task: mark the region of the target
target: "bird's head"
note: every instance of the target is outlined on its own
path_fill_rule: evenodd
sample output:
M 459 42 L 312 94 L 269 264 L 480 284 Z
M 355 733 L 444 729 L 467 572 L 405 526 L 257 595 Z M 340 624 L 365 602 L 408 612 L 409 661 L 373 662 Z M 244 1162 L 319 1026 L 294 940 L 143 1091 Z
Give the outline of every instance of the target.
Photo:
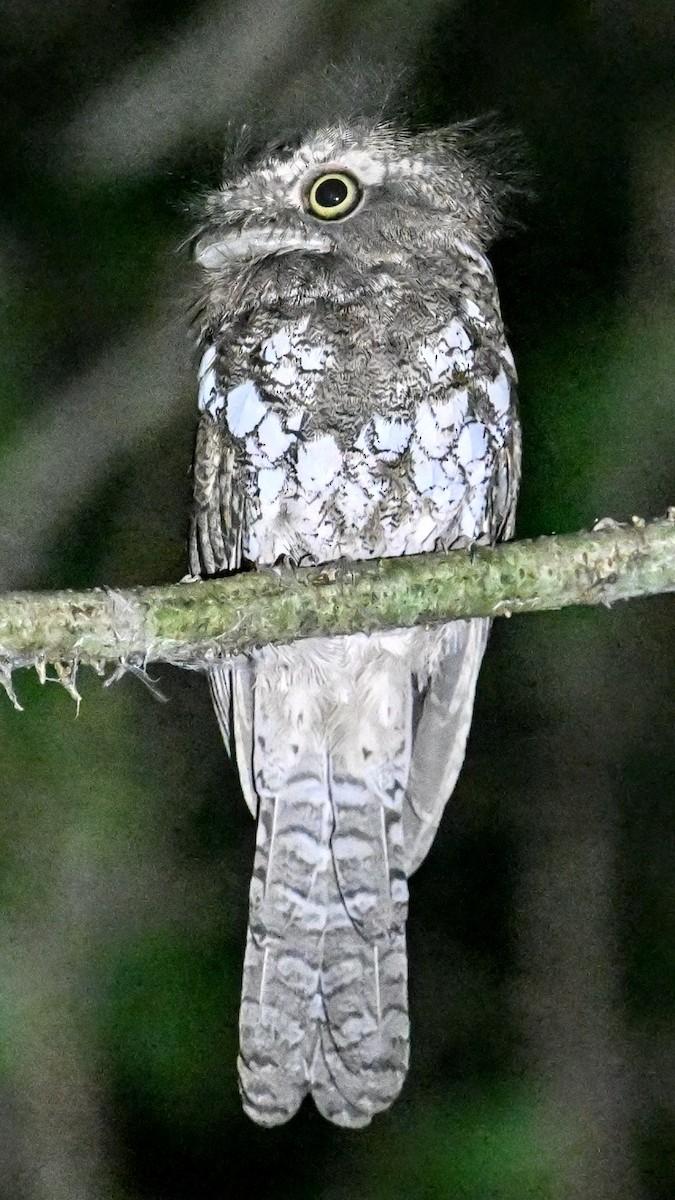
M 207 289 L 236 307 L 248 307 L 254 296 L 273 303 L 279 297 L 300 303 L 322 297 L 337 303 L 354 302 L 395 286 L 404 277 L 420 278 L 427 264 L 435 269 L 464 244 L 481 253 L 499 231 L 506 175 L 496 188 L 482 148 L 487 140 L 467 125 L 413 133 L 388 124 L 356 123 L 326 127 L 306 136 L 295 145 L 284 144 L 266 152 L 207 196 L 203 222 L 194 239 L 194 255 L 207 276 Z

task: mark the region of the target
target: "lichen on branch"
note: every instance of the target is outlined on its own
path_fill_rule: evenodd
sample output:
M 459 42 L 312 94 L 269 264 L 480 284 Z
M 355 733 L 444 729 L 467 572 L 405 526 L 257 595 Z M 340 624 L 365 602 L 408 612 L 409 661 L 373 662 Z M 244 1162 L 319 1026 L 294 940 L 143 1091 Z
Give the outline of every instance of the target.
M 195 669 L 262 644 L 286 642 L 309 636 L 328 636 L 439 622 L 455 618 L 492 617 L 557 609 L 575 605 L 595 605 L 675 590 L 675 508 L 665 518 L 649 521 L 636 518 L 626 525 L 605 518 L 588 531 L 504 543 L 493 549 L 481 547 L 442 554 L 429 554 L 284 571 L 252 571 L 217 580 L 183 582 L 170 586 L 116 590 L 97 588 L 82 592 L 17 592 L 0 595 L 0 679 L 13 700 L 12 671 L 33 665 L 43 677 L 48 662 L 57 665 L 57 676 L 76 696 L 75 671 L 80 662 L 101 670 L 107 662 L 134 670 L 161 660 Z

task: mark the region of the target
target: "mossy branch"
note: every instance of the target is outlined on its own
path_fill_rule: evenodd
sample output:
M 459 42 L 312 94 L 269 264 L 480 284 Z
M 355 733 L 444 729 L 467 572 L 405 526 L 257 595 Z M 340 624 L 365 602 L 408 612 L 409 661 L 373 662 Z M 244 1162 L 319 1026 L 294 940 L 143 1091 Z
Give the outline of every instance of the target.
M 11 672 L 18 667 L 57 664 L 63 683 L 80 662 L 102 669 L 106 661 L 137 668 L 159 660 L 196 667 L 257 645 L 319 635 L 330 635 L 431 623 L 459 617 L 495 616 L 598 604 L 675 590 L 675 508 L 664 518 L 648 522 L 637 518 L 625 526 L 605 519 L 589 531 L 505 543 L 494 549 L 483 548 L 281 572 L 250 572 L 223 579 L 121 591 L 99 588 L 84 592 L 10 593 L 0 596 L 0 674 L 11 687 Z

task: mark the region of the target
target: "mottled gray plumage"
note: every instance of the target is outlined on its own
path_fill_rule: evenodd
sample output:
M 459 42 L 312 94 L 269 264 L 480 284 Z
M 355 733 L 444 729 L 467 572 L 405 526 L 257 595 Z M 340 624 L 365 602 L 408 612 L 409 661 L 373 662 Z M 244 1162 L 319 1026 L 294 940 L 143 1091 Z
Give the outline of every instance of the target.
M 513 360 L 506 345 L 493 276 L 485 251 L 501 221 L 486 170 L 471 154 L 471 131 L 458 128 L 414 134 L 364 123 L 326 128 L 264 158 L 210 196 L 194 251 L 205 278 L 199 335 L 202 352 L 191 552 L 192 571 L 208 575 L 253 564 L 308 563 L 449 549 L 511 536 L 520 468 Z M 488 622 L 456 621 L 439 628 L 301 641 L 291 646 L 267 647 L 211 672 L 214 703 L 228 748 L 233 742 L 245 797 L 258 822 L 240 1022 L 240 1084 L 245 1110 L 254 1120 L 271 1126 L 289 1119 L 309 1091 L 323 1115 L 342 1126 L 363 1126 L 398 1095 L 407 1070 L 409 1039 L 405 929 L 409 877 L 426 855 L 462 765 Z

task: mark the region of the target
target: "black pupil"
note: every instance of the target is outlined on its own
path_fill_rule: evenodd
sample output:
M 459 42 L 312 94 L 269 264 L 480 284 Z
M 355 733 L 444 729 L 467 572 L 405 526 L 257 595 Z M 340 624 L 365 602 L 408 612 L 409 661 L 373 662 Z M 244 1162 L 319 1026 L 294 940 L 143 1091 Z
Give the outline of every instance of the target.
M 321 207 L 327 209 L 333 208 L 338 206 L 347 198 L 348 192 L 348 187 L 344 181 L 336 177 L 329 177 L 321 182 L 317 187 L 315 193 L 315 201 Z

